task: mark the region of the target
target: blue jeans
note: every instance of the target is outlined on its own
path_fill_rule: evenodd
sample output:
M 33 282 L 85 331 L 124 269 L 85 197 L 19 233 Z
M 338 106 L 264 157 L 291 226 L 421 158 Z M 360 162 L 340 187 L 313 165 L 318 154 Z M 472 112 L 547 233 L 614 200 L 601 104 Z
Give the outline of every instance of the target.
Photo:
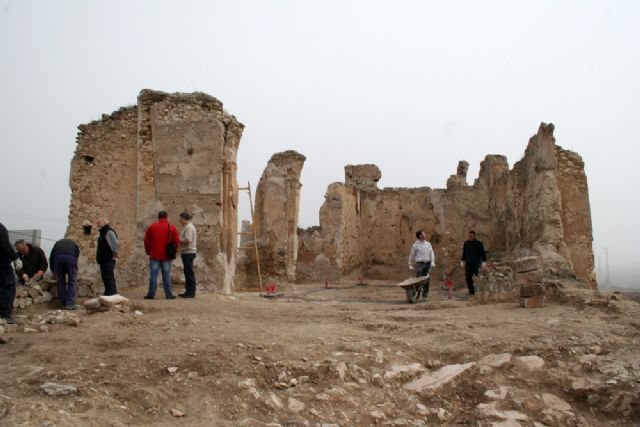
M 196 292 L 196 281 L 193 266 L 196 255 L 195 253 L 182 253 L 181 258 L 183 263 L 185 280 L 185 295 L 195 296 Z
M 165 261 L 155 260 L 151 259 L 149 264 L 150 270 L 150 274 L 149 289 L 147 295 L 151 296 L 155 296 L 157 285 L 157 280 L 158 272 L 161 271 L 164 290 L 165 298 L 168 298 L 172 296 L 171 283 L 171 279 L 170 275 L 171 271 L 171 260 L 163 260 Z

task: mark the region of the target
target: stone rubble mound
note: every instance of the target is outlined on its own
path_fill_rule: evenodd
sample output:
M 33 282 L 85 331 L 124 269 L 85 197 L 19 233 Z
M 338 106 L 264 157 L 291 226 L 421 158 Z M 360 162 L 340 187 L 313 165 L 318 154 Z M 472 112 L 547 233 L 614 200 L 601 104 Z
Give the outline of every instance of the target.
M 57 310 L 53 310 L 42 314 L 20 314 L 14 315 L 15 324 L 7 324 L 6 320 L 0 318 L 0 336 L 5 333 L 20 332 L 28 333 L 35 332 L 48 332 L 62 325 L 78 327 L 81 321 L 80 316 L 69 311 Z
M 24 285 L 18 285 L 16 288 L 16 296 L 14 300 L 14 309 L 19 310 L 24 309 L 34 304 L 40 304 L 47 303 L 57 298 L 57 289 L 55 280 L 39 280 L 41 281 L 31 280 L 27 281 Z M 77 297 L 93 297 L 97 295 L 97 290 L 93 282 L 79 277 L 76 292 Z

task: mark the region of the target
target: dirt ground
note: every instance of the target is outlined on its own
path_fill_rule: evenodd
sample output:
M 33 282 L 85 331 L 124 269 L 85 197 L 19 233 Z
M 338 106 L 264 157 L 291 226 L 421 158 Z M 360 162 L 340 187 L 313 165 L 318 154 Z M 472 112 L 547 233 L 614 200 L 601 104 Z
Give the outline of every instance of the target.
M 2 335 L 9 342 L 0 346 L 0 426 L 287 426 L 426 425 L 523 426 L 563 425 L 640 426 L 640 304 L 617 294 L 605 295 L 574 289 L 568 284 L 544 309 L 522 309 L 515 302 L 481 303 L 473 299 L 447 299 L 446 292 L 433 286 L 428 301 L 407 305 L 403 291 L 390 283 L 370 281 L 366 287 L 345 281 L 325 290 L 320 284 L 299 285 L 279 298 L 261 300 L 256 293 L 239 293 L 231 297 L 201 292 L 195 300 L 143 300 L 144 289 L 125 289 L 123 294 L 133 300 L 131 313 L 100 313 L 89 316 L 79 310 L 80 326 L 51 325 L 48 332 L 10 332 Z M 418 391 L 406 389 L 406 384 L 424 375 L 448 373 L 451 365 L 464 370 L 432 388 Z M 46 396 L 39 387 L 48 382 L 76 386 L 77 392 L 63 396 Z M 55 306 L 32 306 L 17 313 L 21 324 Z M 486 355 L 507 353 L 503 362 L 489 365 L 481 361 Z M 522 356 L 539 356 L 544 365 L 527 364 Z

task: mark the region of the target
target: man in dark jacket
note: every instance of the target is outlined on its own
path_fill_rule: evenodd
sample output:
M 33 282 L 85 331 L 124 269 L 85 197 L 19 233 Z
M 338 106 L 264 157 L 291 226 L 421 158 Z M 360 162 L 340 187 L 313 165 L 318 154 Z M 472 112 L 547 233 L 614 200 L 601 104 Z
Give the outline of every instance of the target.
M 465 269 L 465 273 L 466 281 L 470 295 L 475 295 L 475 287 L 473 281 L 473 275 L 478 275 L 481 266 L 484 268 L 486 261 L 486 253 L 482 242 L 476 239 L 476 234 L 474 230 L 469 231 L 468 239 L 464 242 L 461 260 L 461 264 Z
M 106 218 L 100 217 L 97 221 L 97 225 L 99 230 L 99 234 L 97 246 L 96 260 L 100 267 L 101 276 L 105 287 L 104 296 L 113 295 L 117 294 L 115 275 L 114 272 L 120 246 L 117 234 L 110 226 Z
M 78 269 L 78 259 L 80 252 L 78 245 L 72 239 L 60 239 L 54 245 L 49 256 L 51 270 L 56 275 L 57 283 L 58 297 L 63 308 L 67 310 L 74 310 L 78 308 L 76 304 L 77 275 Z
M 167 244 L 171 242 L 175 245 L 175 248 L 179 248 L 180 244 L 179 234 L 176 227 L 168 222 L 166 210 L 158 213 L 158 221 L 150 225 L 145 232 L 144 243 L 145 250 L 150 259 L 150 277 L 149 288 L 145 299 L 154 299 L 157 285 L 157 280 L 158 272 L 161 271 L 165 295 L 165 299 L 176 299 L 172 293 L 170 277 L 172 260 L 167 256 Z
M 11 244 L 8 237 L 8 232 L 4 225 L 0 222 L 0 319 L 4 319 L 9 324 L 16 323 L 11 317 L 16 291 L 16 287 L 14 269 L 11 265 L 13 261 L 16 270 L 22 269 L 22 263 Z
M 43 250 L 39 247 L 28 243 L 22 239 L 15 242 L 15 248 L 22 262 L 22 269 L 17 273 L 22 284 L 32 278 L 38 281 L 42 279 L 45 273 L 48 268 L 48 264 L 46 256 Z

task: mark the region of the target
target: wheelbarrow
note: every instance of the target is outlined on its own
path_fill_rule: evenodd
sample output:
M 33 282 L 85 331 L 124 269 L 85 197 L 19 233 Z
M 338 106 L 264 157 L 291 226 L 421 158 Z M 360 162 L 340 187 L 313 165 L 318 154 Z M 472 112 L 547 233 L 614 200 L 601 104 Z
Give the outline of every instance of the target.
M 431 276 L 429 275 L 409 278 L 395 285 L 405 289 L 407 300 L 408 303 L 413 304 L 417 302 L 422 291 L 423 286 L 425 281 Z

